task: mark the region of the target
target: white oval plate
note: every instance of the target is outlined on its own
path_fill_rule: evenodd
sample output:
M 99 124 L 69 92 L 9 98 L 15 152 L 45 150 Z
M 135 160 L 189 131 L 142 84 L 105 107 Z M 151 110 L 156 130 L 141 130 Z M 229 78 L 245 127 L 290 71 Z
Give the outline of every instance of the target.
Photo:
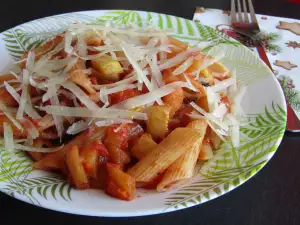
M 24 153 L 18 153 L 18 157 L 12 156 L 4 149 L 0 149 L 0 190 L 5 193 L 23 201 L 54 210 L 77 214 L 97 216 L 112 216 L 112 217 L 145 215 L 163 213 L 197 205 L 222 195 L 239 186 L 259 171 L 274 154 L 284 134 L 286 122 L 286 108 L 283 94 L 279 85 L 273 74 L 255 54 L 245 47 L 223 34 L 218 32 L 212 28 L 181 18 L 157 13 L 117 10 L 119 11 L 88 11 L 58 15 L 40 19 L 17 26 L 0 34 L 0 56 L 1 60 L 0 71 L 4 71 L 27 50 L 38 45 L 52 36 L 60 32 L 70 24 L 75 22 L 100 23 L 109 20 L 119 23 L 133 23 L 139 26 L 144 26 L 150 22 L 159 29 L 169 29 L 169 34 L 193 45 L 200 41 L 210 42 L 214 47 L 209 50 L 209 54 L 213 55 L 220 51 L 224 52 L 225 56 L 222 60 L 225 65 L 232 70 L 236 69 L 239 85 L 248 87 L 242 105 L 246 115 L 245 124 L 241 129 L 241 146 L 234 149 L 230 143 L 223 143 L 212 159 L 206 163 L 196 172 L 196 176 L 187 184 L 178 189 L 163 193 L 140 189 L 137 193 L 137 198 L 131 202 L 123 201 L 108 196 L 99 190 L 91 190 L 79 191 L 72 188 L 61 178 L 54 174 L 41 171 L 32 170 L 31 161 Z

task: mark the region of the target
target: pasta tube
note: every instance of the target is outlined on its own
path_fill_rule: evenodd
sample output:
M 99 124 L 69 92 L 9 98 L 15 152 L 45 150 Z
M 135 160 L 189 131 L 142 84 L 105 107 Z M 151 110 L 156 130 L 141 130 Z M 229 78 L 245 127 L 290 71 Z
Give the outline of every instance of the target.
M 132 176 L 138 182 L 148 182 L 152 180 L 158 174 L 163 172 L 182 155 L 196 144 L 194 143 L 197 142 L 202 138 L 201 131 L 191 128 L 177 128 L 169 134 L 162 142 L 141 160 L 134 166 L 128 170 L 128 174 Z
M 194 144 L 169 167 L 163 177 L 163 178 L 157 187 L 157 191 L 161 192 L 162 191 L 167 191 L 171 186 L 172 185 L 182 183 L 193 176 L 194 170 L 198 157 L 203 138 L 205 134 L 207 128 L 207 124 L 205 120 L 201 120 L 195 120 L 191 122 L 186 126 L 190 128 L 196 129 L 200 132 L 201 136 L 198 140 L 194 142 Z

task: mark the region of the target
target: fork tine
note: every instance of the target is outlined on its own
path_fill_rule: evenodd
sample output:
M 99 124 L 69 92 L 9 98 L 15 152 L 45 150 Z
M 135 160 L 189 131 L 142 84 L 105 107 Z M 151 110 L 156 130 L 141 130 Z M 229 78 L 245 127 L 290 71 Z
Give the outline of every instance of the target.
M 248 11 L 247 10 L 246 2 L 247 1 L 243 0 L 243 4 L 244 18 L 246 21 L 246 23 L 249 23 Z
M 256 23 L 258 23 L 256 18 L 254 8 L 251 0 L 248 0 L 250 14 L 251 18 L 251 22 L 254 23 L 258 24 Z
M 237 22 L 236 12 L 235 7 L 235 0 L 231 0 L 231 15 L 232 23 Z
M 237 0 L 238 6 L 238 13 L 239 21 L 242 22 L 243 22 L 242 12 L 241 7 L 240 0 Z

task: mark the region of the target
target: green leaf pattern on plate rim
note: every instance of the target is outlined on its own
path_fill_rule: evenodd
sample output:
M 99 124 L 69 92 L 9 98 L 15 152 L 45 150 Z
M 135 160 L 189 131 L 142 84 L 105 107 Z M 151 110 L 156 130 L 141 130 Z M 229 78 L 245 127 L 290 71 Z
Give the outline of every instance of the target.
M 14 60 L 18 60 L 23 53 L 41 44 L 54 35 L 64 30 L 67 26 L 75 21 L 93 24 L 99 24 L 109 21 L 119 24 L 135 24 L 138 28 L 150 24 L 160 29 L 168 29 L 172 36 L 193 45 L 199 42 L 210 42 L 209 46 L 203 49 L 207 54 L 216 55 L 221 50 L 226 53 L 223 61 L 229 68 L 238 70 L 238 81 L 240 85 L 247 86 L 262 80 L 270 74 L 267 68 L 261 64 L 258 58 L 246 48 L 234 40 L 210 27 L 181 18 L 167 15 L 148 12 L 143 14 L 136 11 L 116 10 L 118 11 L 108 11 L 100 16 L 94 17 L 80 13 L 72 13 L 49 17 L 33 21 L 16 27 L 6 31 L 2 34 L 6 49 Z M 197 171 L 196 176 L 183 186 L 170 192 L 164 200 L 165 210 L 177 209 L 199 204 L 221 195 L 233 189 L 243 183 L 255 174 L 263 167 L 276 150 L 285 130 L 286 118 L 286 113 L 282 106 L 273 101 L 271 106 L 266 106 L 263 113 L 247 115 L 240 130 L 241 134 L 241 147 L 233 148 L 230 142 L 223 142 L 213 158 L 207 162 Z M 41 176 L 34 176 L 34 170 L 31 165 L 31 161 L 23 152 L 13 155 L 2 148 L 0 152 L 0 180 L 1 190 L 11 196 L 21 195 L 26 197 L 30 203 L 40 205 L 39 199 L 72 201 L 72 187 L 60 177 L 50 173 L 45 173 Z

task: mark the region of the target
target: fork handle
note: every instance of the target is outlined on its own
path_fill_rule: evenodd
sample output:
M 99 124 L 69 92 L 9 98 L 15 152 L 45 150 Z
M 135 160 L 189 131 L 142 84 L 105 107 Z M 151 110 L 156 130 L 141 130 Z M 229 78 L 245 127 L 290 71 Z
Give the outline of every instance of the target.
M 291 107 L 286 98 L 285 97 L 287 108 L 287 125 L 286 129 L 289 131 L 294 132 L 299 132 L 300 130 L 300 123 L 299 119 L 292 108 Z M 257 43 L 259 44 L 256 44 L 256 48 L 260 57 L 271 70 L 273 72 L 274 72 L 269 61 L 264 48 L 262 44 L 261 43 Z
M 256 46 L 256 48 L 260 57 L 271 70 L 273 72 L 274 72 L 270 63 L 267 56 L 264 48 L 262 44 L 260 43 L 259 42 Z

